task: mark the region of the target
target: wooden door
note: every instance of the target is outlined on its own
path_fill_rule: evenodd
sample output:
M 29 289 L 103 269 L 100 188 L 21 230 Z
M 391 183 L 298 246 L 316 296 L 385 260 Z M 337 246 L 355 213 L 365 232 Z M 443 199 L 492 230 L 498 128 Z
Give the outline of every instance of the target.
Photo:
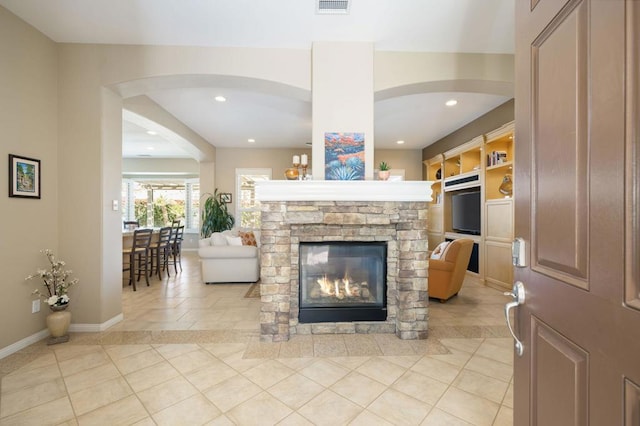
M 527 242 L 526 267 L 515 269 L 515 279 L 522 282 L 526 293 L 525 303 L 516 308 L 515 332 L 525 345 L 523 355 L 514 357 L 514 425 L 640 425 L 640 130 L 640 0 L 516 0 L 516 97 L 515 234 Z

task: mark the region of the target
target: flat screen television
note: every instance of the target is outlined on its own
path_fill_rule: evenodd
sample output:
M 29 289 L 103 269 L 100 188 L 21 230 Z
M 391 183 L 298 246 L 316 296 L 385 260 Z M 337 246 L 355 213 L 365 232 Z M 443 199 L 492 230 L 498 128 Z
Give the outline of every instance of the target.
M 454 194 L 451 196 L 452 202 L 451 210 L 452 216 L 452 227 L 455 232 L 470 234 L 475 235 L 480 235 L 481 231 L 481 214 L 480 191 L 467 192 Z

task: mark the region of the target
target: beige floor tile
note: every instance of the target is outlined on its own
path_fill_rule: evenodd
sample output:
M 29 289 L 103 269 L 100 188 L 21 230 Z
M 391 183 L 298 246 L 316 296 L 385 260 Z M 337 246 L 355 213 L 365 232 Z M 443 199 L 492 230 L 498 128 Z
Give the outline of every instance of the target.
M 268 389 L 268 392 L 292 409 L 296 410 L 316 396 L 326 388 L 310 379 L 297 373 L 295 373 Z
M 81 415 L 124 398 L 132 394 L 133 392 L 124 378 L 120 377 L 115 379 L 109 380 L 95 386 L 73 393 L 69 395 L 76 415 Z
M 20 370 L 24 372 L 29 370 L 36 369 L 44 367 L 53 366 L 57 364 L 57 360 L 53 351 L 40 355 L 20 368 Z
M 237 375 L 238 375 L 238 372 L 221 361 L 215 360 L 204 367 L 185 374 L 185 378 L 191 382 L 201 392 L 214 386 L 219 383 Z
M 476 355 L 484 356 L 486 358 L 492 359 L 512 366 L 514 354 L 512 341 L 506 348 L 502 343 L 505 340 L 497 339 L 486 339 L 484 343 L 477 349 Z
M 416 362 L 423 357 L 416 355 L 412 355 L 410 356 L 384 356 L 380 358 L 391 362 L 398 365 L 403 368 L 407 369 L 413 366 Z
M 331 386 L 330 389 L 338 394 L 365 408 L 386 390 L 386 386 L 364 375 L 354 371 L 349 374 Z
M 477 355 L 472 357 L 466 365 L 465 368 L 493 378 L 507 382 L 509 382 L 513 375 L 513 370 L 512 366 Z
M 267 425 L 276 424 L 285 418 L 294 411 L 268 393 L 262 392 L 256 396 L 237 406 L 226 413 L 227 417 L 235 423 L 241 425 Z
M 449 386 L 439 381 L 416 372 L 408 371 L 395 382 L 392 386 L 392 388 L 416 399 L 434 406 L 447 389 Z
M 77 357 L 95 352 L 103 352 L 103 348 L 99 345 L 55 345 L 53 349 L 55 353 L 58 363 Z
M 4 426 L 28 426 L 26 425 L 40 426 L 46 424 L 55 425 L 63 423 L 74 419 L 74 413 L 69 398 L 65 397 L 39 405 L 28 410 L 19 412 L 13 415 L 1 418 L 0 423 Z
M 212 403 L 224 413 L 251 398 L 261 393 L 262 389 L 251 381 L 239 375 L 237 375 L 218 384 L 205 391 L 204 394 Z
M 478 426 L 491 425 L 499 409 L 500 405 L 486 399 L 476 396 L 454 387 L 450 387 L 437 404 L 437 408 L 473 424 Z
M 159 355 L 154 349 L 151 348 L 145 351 L 136 353 L 132 355 L 114 360 L 113 362 L 123 375 L 126 375 L 139 370 L 148 368 L 164 361 L 164 358 Z
M 151 349 L 151 345 L 105 345 L 104 349 L 107 353 L 113 360 L 127 357 L 143 352 L 147 351 Z
M 371 359 L 371 357 L 365 356 L 349 356 L 347 357 L 331 357 L 327 359 L 342 367 L 346 368 L 350 370 L 354 370 L 363 364 Z
M 296 412 L 293 412 L 277 424 L 279 426 L 314 426 L 314 424 L 310 422 L 306 419 Z
M 2 378 L 1 385 L 2 395 L 24 388 L 29 388 L 61 377 L 59 369 L 48 366 L 30 369 L 24 371 L 20 369 Z
M 508 407 L 502 406 L 499 411 L 493 424 L 493 426 L 513 426 L 513 409 Z
M 206 366 L 212 362 L 217 361 L 215 357 L 208 352 L 202 349 L 199 349 L 195 351 L 184 353 L 168 360 L 180 373 L 185 374 Z
M 326 387 L 330 386 L 349 373 L 349 369 L 343 367 L 328 360 L 319 359 L 307 366 L 299 370 L 300 374 Z
M 406 370 L 405 368 L 401 367 L 394 363 L 380 357 L 376 357 L 369 360 L 356 369 L 356 371 L 388 386 L 397 380 Z
M 63 379 L 57 378 L 31 387 L 17 389 L 16 391 L 7 393 L 2 393 L 0 401 L 0 418 L 9 416 L 28 409 L 56 400 L 66 397 L 67 395 Z
M 473 424 L 465 421 L 446 412 L 434 407 L 424 421 L 421 424 L 421 426 L 473 426 Z
M 369 411 L 365 410 L 356 417 L 353 421 L 349 423 L 349 426 L 392 426 L 393 424 L 376 415 Z
M 480 346 L 485 339 L 481 338 L 466 338 L 462 339 L 459 338 L 455 339 L 440 339 L 441 343 L 447 347 L 451 349 L 455 349 L 466 352 L 470 353 L 474 353 Z
M 268 388 L 291 375 L 294 374 L 295 371 L 274 360 L 267 360 L 267 361 L 244 372 L 242 375 L 264 389 Z
M 383 353 L 377 342 L 372 335 L 360 335 L 356 334 L 344 339 L 345 344 L 349 356 L 381 356 Z
M 163 357 L 166 359 L 170 359 L 183 354 L 195 351 L 200 349 L 200 346 L 196 344 L 160 344 L 158 345 L 153 345 L 154 349 Z
M 150 388 L 179 376 L 180 374 L 177 370 L 166 361 L 161 362 L 126 375 L 125 378 L 131 387 L 136 393 Z
M 100 349 L 100 350 L 87 353 L 62 361 L 58 364 L 63 375 L 68 376 L 82 371 L 91 369 L 111 362 L 111 359 L 104 350 Z
M 459 373 L 460 369 L 448 363 L 426 356 L 411 367 L 411 371 L 414 371 L 448 384 L 452 383 L 453 381 Z
M 203 424 L 218 417 L 221 413 L 207 398 L 200 394 L 195 395 L 153 414 L 153 420 L 159 425 L 168 425 L 170 426 L 182 424 L 187 425 L 196 425 Z
M 452 365 L 458 368 L 463 368 L 472 356 L 470 353 L 463 351 L 455 349 L 450 349 L 451 353 L 444 355 L 430 355 L 430 358 L 442 361 Z
M 78 421 L 80 425 L 91 425 L 100 426 L 105 424 L 116 425 L 149 424 L 148 414 L 138 399 L 133 395 L 119 400 L 78 417 Z
M 487 399 L 500 404 L 503 400 L 508 387 L 508 383 L 465 369 L 466 370 L 462 370 L 452 385 L 467 392 Z
M 149 413 L 153 414 L 178 402 L 188 398 L 198 393 L 197 389 L 192 385 L 182 376 L 177 377 L 137 393 L 138 397 Z
M 331 424 L 335 425 L 342 424 L 347 424 L 358 416 L 363 410 L 358 405 L 335 393 L 329 390 L 325 390 L 302 407 L 298 411 L 301 415 L 314 424 Z
M 388 389 L 368 407 L 368 410 L 394 424 L 405 425 L 416 425 L 423 421 L 433 406 L 431 405 L 410 397 L 403 393 L 392 389 Z
M 68 393 L 75 393 L 87 388 L 95 386 L 107 381 L 115 379 L 122 376 L 119 370 L 111 362 L 91 369 L 82 371 L 73 375 L 65 376 L 64 381 Z
M 156 424 L 151 417 L 145 417 L 144 419 L 137 422 L 132 425 L 133 426 L 156 426 Z
M 319 357 L 331 357 L 348 356 L 348 352 L 345 344 L 343 339 L 335 339 L 333 340 L 314 341 L 314 356 Z
M 507 391 L 504 398 L 502 402 L 502 404 L 506 406 L 506 407 L 513 408 L 513 392 L 514 390 L 513 385 L 514 387 L 513 382 L 511 382 L 508 387 Z
M 316 362 L 316 359 L 312 357 L 292 358 L 281 358 L 277 359 L 277 361 L 290 368 L 296 371 L 298 371 Z

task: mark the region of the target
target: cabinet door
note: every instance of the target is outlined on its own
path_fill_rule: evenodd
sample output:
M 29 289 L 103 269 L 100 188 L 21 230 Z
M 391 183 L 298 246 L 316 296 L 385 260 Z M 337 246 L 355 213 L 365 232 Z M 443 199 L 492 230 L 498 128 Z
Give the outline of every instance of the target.
M 489 241 L 485 241 L 485 257 L 486 261 L 485 268 L 485 283 L 507 289 L 511 289 L 513 278 L 513 274 L 511 245 L 507 243 Z
M 513 204 L 512 199 L 506 199 L 504 200 L 495 200 L 487 202 L 485 211 L 486 225 L 485 238 L 489 240 L 499 241 L 507 243 L 511 242 L 513 238 Z

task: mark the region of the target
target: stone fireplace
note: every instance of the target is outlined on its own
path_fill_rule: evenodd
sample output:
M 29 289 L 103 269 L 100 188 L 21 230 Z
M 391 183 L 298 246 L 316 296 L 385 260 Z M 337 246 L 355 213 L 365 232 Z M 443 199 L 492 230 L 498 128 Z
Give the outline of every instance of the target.
M 257 184 L 256 192 L 262 206 L 261 249 L 261 341 L 285 341 L 295 334 L 360 333 L 394 333 L 402 339 L 422 339 L 427 337 L 427 203 L 430 199 L 430 182 L 383 182 L 367 181 L 351 182 L 303 181 L 299 182 L 271 181 Z M 333 321 L 326 319 L 316 322 L 312 314 L 308 323 L 304 308 L 301 322 L 300 253 L 309 243 L 322 244 L 338 241 L 342 244 L 383 243 L 386 253 L 384 268 L 375 267 L 375 274 L 385 273 L 386 289 L 384 293 L 386 308 L 377 319 L 351 319 L 340 316 Z M 332 281 L 334 294 L 341 294 L 346 298 L 345 275 L 328 277 Z M 372 275 L 360 276 L 356 278 L 359 295 L 364 291 L 371 293 Z M 362 262 L 359 255 L 353 255 L 353 250 L 347 250 L 345 257 L 352 256 L 351 265 Z M 324 277 L 306 277 L 317 282 Z M 316 295 L 323 303 L 329 300 Z M 303 288 L 302 293 L 313 290 Z

